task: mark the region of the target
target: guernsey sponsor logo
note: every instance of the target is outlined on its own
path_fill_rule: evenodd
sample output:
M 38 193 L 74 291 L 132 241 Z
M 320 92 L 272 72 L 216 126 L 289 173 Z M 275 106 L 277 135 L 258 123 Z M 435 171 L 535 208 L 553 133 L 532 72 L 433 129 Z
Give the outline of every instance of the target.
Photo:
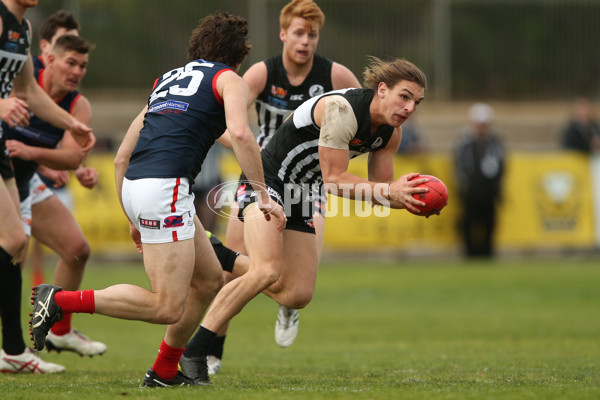
M 168 100 L 163 102 L 158 103 L 149 107 L 148 112 L 154 112 L 156 113 L 167 112 L 167 110 L 183 111 L 187 111 L 189 104 L 184 102 L 176 101 L 172 100 Z

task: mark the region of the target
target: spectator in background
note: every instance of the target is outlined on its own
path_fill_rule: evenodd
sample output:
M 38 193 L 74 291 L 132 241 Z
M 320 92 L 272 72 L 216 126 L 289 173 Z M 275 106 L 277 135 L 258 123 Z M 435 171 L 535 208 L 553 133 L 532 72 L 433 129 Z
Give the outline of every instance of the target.
M 575 100 L 573 108 L 572 116 L 564 130 L 562 136 L 562 147 L 566 150 L 570 150 L 577 151 L 588 154 L 592 153 L 596 153 L 600 151 L 600 125 L 595 115 L 592 102 L 587 98 L 580 97 Z
M 465 136 L 457 147 L 455 155 L 455 164 L 458 194 L 462 207 L 462 218 L 460 225 L 465 253 L 468 258 L 476 257 L 491 258 L 494 253 L 494 244 L 493 237 L 496 225 L 496 208 L 501 197 L 502 183 L 505 167 L 505 149 L 498 136 L 498 132 L 492 127 L 494 112 L 491 106 L 481 103 L 476 103 L 469 109 L 470 126 L 466 129 Z

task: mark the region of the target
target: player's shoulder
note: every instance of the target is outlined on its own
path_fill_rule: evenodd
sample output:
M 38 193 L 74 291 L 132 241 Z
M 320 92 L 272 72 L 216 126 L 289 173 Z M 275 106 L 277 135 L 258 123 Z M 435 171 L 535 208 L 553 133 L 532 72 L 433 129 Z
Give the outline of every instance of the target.
M 258 77 L 262 77 L 264 76 L 266 78 L 268 71 L 266 60 L 264 60 L 255 63 L 249 67 L 246 71 L 243 76 L 244 79 L 248 78 L 251 79 L 255 79 Z
M 248 85 L 246 81 L 233 70 L 229 69 L 230 70 L 223 70 L 216 78 L 216 88 L 220 95 L 223 95 L 223 91 L 227 88 L 230 89 L 243 90 L 248 91 Z
M 352 71 L 347 67 L 342 64 L 335 62 L 333 62 L 331 70 L 331 78 L 334 89 L 349 88 L 359 88 L 361 87 L 360 83 Z
M 82 94 L 78 92 L 73 93 L 75 94 L 73 101 L 74 101 L 74 107 L 83 107 L 92 109 L 91 108 L 91 104 L 88 98 Z
M 268 71 L 267 66 L 264 61 L 260 61 L 251 66 L 244 74 L 243 77 L 244 81 L 248 84 L 249 87 L 252 92 L 258 94 L 265 88 L 268 77 Z

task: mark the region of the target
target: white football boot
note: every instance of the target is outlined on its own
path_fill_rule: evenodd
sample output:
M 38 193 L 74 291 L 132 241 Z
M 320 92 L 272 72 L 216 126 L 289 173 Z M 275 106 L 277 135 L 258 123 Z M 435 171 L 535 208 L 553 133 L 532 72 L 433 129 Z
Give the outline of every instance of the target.
M 65 366 L 60 365 L 44 361 L 40 358 L 39 354 L 30 348 L 26 348 L 23 354 L 17 355 L 7 355 L 4 350 L 0 350 L 0 373 L 12 373 L 16 374 L 20 373 L 43 374 L 59 373 L 65 371 Z
M 208 375 L 214 375 L 220 372 L 221 366 L 221 359 L 218 358 L 212 355 L 208 355 L 207 358 Z
M 86 355 L 88 356 L 101 355 L 107 350 L 107 346 L 103 343 L 95 341 L 92 341 L 87 337 L 75 329 L 71 329 L 66 335 L 54 335 L 51 330 L 46 337 L 46 345 L 49 351 L 54 350 L 60 353 L 62 351 L 72 351 L 82 356 Z
M 299 315 L 299 311 L 295 309 L 290 308 L 280 305 L 277 319 L 275 327 L 275 342 L 281 347 L 285 348 L 292 345 L 298 333 Z

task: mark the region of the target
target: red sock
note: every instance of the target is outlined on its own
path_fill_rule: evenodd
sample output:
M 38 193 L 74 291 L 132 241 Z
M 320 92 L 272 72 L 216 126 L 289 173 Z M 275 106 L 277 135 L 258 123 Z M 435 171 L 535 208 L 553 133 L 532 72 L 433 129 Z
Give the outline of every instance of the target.
M 95 310 L 94 292 L 93 290 L 75 291 L 67 291 L 61 290 L 54 295 L 54 300 L 57 305 L 61 307 L 63 314 L 70 313 L 88 313 L 93 314 Z
M 71 328 L 71 320 L 72 314 L 70 313 L 63 313 L 63 318 L 52 326 L 51 331 L 54 334 L 60 336 L 64 335 L 70 332 Z
M 152 369 L 161 379 L 170 380 L 176 376 L 178 368 L 179 361 L 185 349 L 186 348 L 176 348 L 169 346 L 163 339 L 158 352 L 158 356 L 152 368 Z

